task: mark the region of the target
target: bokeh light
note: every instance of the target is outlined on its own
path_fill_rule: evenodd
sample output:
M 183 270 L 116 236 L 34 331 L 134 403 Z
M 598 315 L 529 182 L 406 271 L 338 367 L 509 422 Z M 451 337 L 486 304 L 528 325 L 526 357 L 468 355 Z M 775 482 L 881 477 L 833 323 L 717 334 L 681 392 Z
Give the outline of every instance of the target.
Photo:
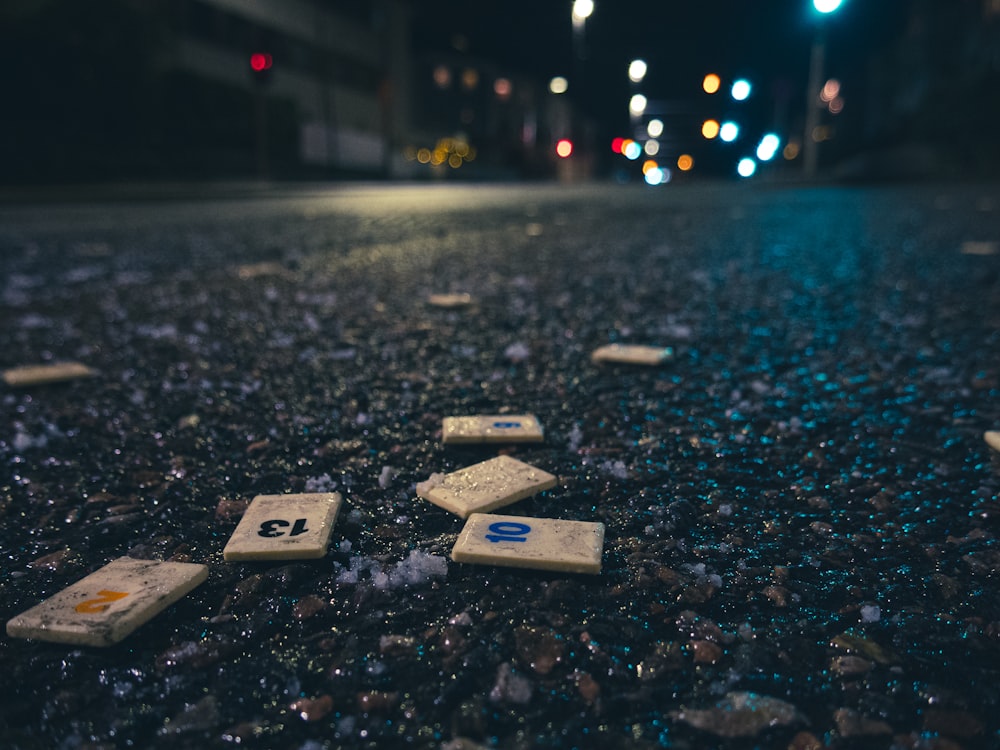
M 780 145 L 780 139 L 775 133 L 767 133 L 761 140 L 757 148 L 756 153 L 757 159 L 761 161 L 769 161 L 774 158 Z
M 690 171 L 693 167 L 694 161 L 692 156 L 688 154 L 681 154 L 677 160 L 677 168 L 681 171 Z
M 706 93 L 711 94 L 717 93 L 721 86 L 721 79 L 717 74 L 711 73 L 705 76 L 703 80 L 702 87 Z
M 842 0 L 813 0 L 814 8 L 819 12 L 825 14 L 831 13 L 837 10 L 842 3 Z
M 841 86 L 839 80 L 831 78 L 823 85 L 820 94 L 821 101 L 829 102 L 836 98 L 839 95 Z
M 645 111 L 647 106 L 647 98 L 641 94 L 636 94 L 631 97 L 629 104 L 629 108 L 630 114 L 637 117 L 642 115 Z
M 550 79 L 549 88 L 550 92 L 554 94 L 564 94 L 568 89 L 568 80 L 562 76 L 557 76 Z
M 654 118 L 649 121 L 647 125 L 647 134 L 652 138 L 658 138 L 664 133 L 664 123 L 659 119 Z
M 629 159 L 634 161 L 640 157 L 643 151 L 642 146 L 637 142 L 633 140 L 627 140 L 623 146 L 623 154 Z
M 494 81 L 494 92 L 500 100 L 505 100 L 511 96 L 512 90 L 512 84 L 509 79 L 500 77 Z
M 556 154 L 562 158 L 567 158 L 573 153 L 573 143 L 568 139 L 560 139 L 556 145 Z
M 704 122 L 701 130 L 703 137 L 710 140 L 715 138 L 719 135 L 720 127 L 719 122 L 713 119 L 709 119 Z
M 660 145 L 658 141 L 654 139 L 650 139 L 645 143 L 644 148 L 644 152 L 649 156 L 655 156 L 659 153 Z
M 647 72 L 647 63 L 641 59 L 635 59 L 630 64 L 628 70 L 628 78 L 634 83 L 638 83 L 642 81 Z
M 722 123 L 719 129 L 719 137 L 725 142 L 732 142 L 736 140 L 739 135 L 739 126 L 734 122 L 729 121 Z
M 739 101 L 743 101 L 747 99 L 751 92 L 751 86 L 750 82 L 744 79 L 739 79 L 732 84 L 731 91 L 731 95 L 734 100 Z
M 744 157 L 738 163 L 737 168 L 737 172 L 741 177 L 746 178 L 751 177 L 756 171 L 757 166 L 755 160 L 749 157 Z

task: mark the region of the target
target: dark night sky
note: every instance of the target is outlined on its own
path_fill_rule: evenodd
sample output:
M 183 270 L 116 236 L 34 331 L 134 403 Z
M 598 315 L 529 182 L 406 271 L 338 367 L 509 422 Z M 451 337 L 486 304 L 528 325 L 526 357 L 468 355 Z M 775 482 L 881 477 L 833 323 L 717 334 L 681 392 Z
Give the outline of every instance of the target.
M 627 123 L 626 103 L 631 90 L 626 73 L 629 60 L 640 56 L 649 63 L 649 73 L 640 90 L 651 99 L 699 106 L 701 78 L 708 72 L 718 72 L 725 81 L 744 75 L 755 82 L 757 95 L 769 102 L 767 109 L 773 113 L 773 92 L 784 90 L 792 106 L 802 99 L 806 83 L 810 48 L 819 20 L 810 0 L 683 1 L 679 0 L 595 0 L 595 10 L 585 28 L 584 91 L 581 95 L 570 15 L 572 0 L 507 0 L 502 3 L 471 3 L 466 0 L 422 0 L 414 20 L 417 44 L 448 50 L 455 35 L 465 36 L 469 55 L 496 60 L 516 70 L 547 77 L 560 74 L 570 79 L 572 92 L 590 114 L 610 128 Z M 871 53 L 898 36 L 913 0 L 847 0 L 838 12 L 823 19 L 828 35 L 827 72 L 860 89 Z

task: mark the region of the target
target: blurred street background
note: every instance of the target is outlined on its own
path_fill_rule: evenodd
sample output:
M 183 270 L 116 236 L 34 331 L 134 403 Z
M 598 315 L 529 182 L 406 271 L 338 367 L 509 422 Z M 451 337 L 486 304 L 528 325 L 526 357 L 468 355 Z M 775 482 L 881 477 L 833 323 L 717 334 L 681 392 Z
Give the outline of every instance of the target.
M 8 0 L 0 10 L 0 59 L 6 72 L 0 137 L 0 186 L 163 179 L 400 179 L 411 180 L 610 179 L 659 185 L 709 177 L 767 179 L 831 177 L 861 179 L 992 175 L 1000 157 L 1000 5 L 994 0 L 771 0 L 765 3 L 589 2 L 585 0 L 509 0 L 498 6 L 449 0 L 97 0 L 83 4 L 56 0 Z
M 0 369 L 76 359 L 96 375 L 58 385 L 0 388 L 0 619 L 6 621 L 119 556 L 206 563 L 207 582 L 117 646 L 100 650 L 0 637 L 0 746 L 17 750 L 260 747 L 269 750 L 607 748 L 695 750 L 983 750 L 1000 748 L 1000 588 L 1000 460 L 983 435 L 1000 427 L 1000 127 L 1000 0 L 770 0 L 766 2 L 357 0 L 6 0 L 0 7 L 0 57 L 5 73 L 0 135 Z M 545 443 L 502 449 L 559 477 L 558 487 L 510 506 L 511 513 L 605 523 L 602 574 L 581 576 L 456 564 L 449 557 L 462 520 L 415 497 L 416 483 L 496 455 L 496 447 L 442 447 L 444 415 L 534 412 L 545 427 Z M 341 491 L 345 504 L 325 558 L 281 564 L 224 562 L 221 551 L 251 497 L 259 494 Z M 674 356 L 659 367 L 596 366 L 589 353 L 608 342 L 671 347 Z M 469 294 L 467 307 L 443 309 L 428 303 L 433 293 Z

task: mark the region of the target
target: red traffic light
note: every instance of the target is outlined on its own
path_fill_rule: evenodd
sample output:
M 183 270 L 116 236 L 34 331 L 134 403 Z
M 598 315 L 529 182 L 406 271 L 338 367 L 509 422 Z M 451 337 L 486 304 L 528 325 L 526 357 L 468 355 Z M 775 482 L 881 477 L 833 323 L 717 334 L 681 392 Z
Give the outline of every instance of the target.
M 250 67 L 255 72 L 262 72 L 271 69 L 273 61 L 271 53 L 253 53 L 250 57 Z

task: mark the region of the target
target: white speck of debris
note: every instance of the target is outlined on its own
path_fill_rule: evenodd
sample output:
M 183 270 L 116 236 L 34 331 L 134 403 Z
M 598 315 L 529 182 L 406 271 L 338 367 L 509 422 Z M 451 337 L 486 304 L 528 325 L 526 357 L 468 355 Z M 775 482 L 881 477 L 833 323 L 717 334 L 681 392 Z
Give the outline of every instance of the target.
M 48 441 L 46 435 L 41 435 L 34 437 L 20 430 L 15 433 L 12 444 L 15 451 L 19 452 L 33 448 L 42 448 L 46 447 Z
M 719 506 L 718 513 L 719 517 L 728 517 L 732 515 L 733 510 L 731 504 L 724 504 Z
M 618 460 L 616 461 L 606 461 L 601 464 L 599 468 L 604 473 L 623 480 L 628 478 L 628 471 L 624 462 Z
M 325 473 L 317 477 L 306 479 L 304 490 L 307 493 L 324 493 L 333 492 L 336 488 L 338 483 L 331 478 L 329 474 Z
M 574 452 L 578 451 L 582 443 L 584 437 L 583 433 L 578 424 L 574 424 L 568 436 L 568 450 Z
M 881 617 L 880 607 L 877 605 L 865 605 L 861 607 L 860 612 L 861 622 L 866 623 L 870 623 L 879 621 Z
M 388 465 L 384 465 L 381 470 L 378 480 L 379 487 L 382 489 L 386 489 L 390 484 L 397 473 L 397 470 L 393 467 Z
M 504 663 L 498 668 L 495 683 L 490 692 L 490 700 L 494 702 L 506 702 L 520 704 L 526 704 L 530 702 L 532 689 L 530 681 L 524 677 L 513 673 L 513 669 L 509 663 Z
M 515 342 L 507 347 L 504 352 L 505 357 L 513 362 L 522 362 L 529 359 L 531 352 L 529 347 L 522 342 Z
M 448 624 L 460 626 L 468 626 L 473 624 L 473 621 L 468 612 L 464 611 L 462 613 L 453 616 L 448 620 Z
M 379 561 L 369 557 L 358 556 L 350 559 L 348 568 L 344 569 L 339 563 L 333 564 L 338 571 L 336 578 L 337 583 L 356 584 L 361 580 L 361 572 L 368 572 L 373 587 L 380 590 L 392 589 L 425 583 L 434 577 L 446 576 L 447 572 L 447 558 L 415 550 L 411 550 L 408 557 L 389 568 L 383 568 Z

